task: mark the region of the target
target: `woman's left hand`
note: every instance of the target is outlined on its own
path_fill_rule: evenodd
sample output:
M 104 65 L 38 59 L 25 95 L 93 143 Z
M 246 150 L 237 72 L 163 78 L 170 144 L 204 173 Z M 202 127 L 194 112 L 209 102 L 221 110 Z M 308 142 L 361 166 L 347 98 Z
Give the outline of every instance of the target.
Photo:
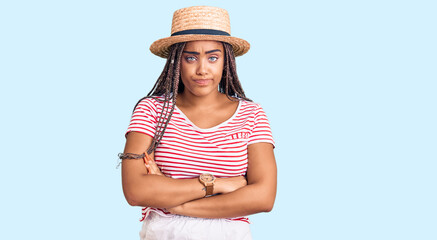
M 146 153 L 145 152 L 145 157 L 143 159 L 149 175 L 150 174 L 165 176 L 161 171 L 159 167 L 157 165 L 155 161 Z

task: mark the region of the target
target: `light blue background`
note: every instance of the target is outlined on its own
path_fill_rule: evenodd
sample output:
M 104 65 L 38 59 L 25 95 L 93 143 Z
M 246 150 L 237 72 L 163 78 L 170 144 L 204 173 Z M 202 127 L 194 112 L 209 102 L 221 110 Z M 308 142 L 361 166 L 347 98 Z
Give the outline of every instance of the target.
M 437 143 L 436 112 L 437 68 L 436 1 L 258 1 L 47 1 L 4 1 L 0 3 L 1 156 L 0 179 L 1 188 L 0 239 L 138 239 L 140 209 L 128 205 L 123 196 L 116 154 L 124 149 L 124 135 L 134 103 L 149 91 L 164 66 L 164 61 L 151 54 L 148 48 L 153 41 L 169 35 L 172 14 L 176 9 L 194 5 L 209 5 L 223 7 L 230 12 L 233 35 L 246 39 L 252 44 L 248 54 L 237 59 L 239 75 L 247 95 L 262 105 L 269 117 L 277 145 L 275 150 L 279 171 L 279 181 L 276 205 L 272 212 L 251 216 L 254 239 L 373 239 L 437 239 L 436 177 Z

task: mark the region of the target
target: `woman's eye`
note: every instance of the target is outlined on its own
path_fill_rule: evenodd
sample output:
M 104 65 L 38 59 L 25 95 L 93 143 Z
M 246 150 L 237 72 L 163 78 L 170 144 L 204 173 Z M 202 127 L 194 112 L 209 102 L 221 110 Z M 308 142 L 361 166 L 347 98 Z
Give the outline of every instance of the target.
M 209 57 L 209 61 L 214 62 L 218 60 L 218 57 Z
M 189 62 L 195 61 L 196 59 L 197 58 L 193 57 L 189 56 L 191 57 L 186 57 L 186 60 Z

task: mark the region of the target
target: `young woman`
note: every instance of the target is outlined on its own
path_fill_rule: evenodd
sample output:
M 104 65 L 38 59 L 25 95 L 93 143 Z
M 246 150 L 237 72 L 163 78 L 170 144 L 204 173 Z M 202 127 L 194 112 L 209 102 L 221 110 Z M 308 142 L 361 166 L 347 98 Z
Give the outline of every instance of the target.
M 237 76 L 234 56 L 241 56 L 248 51 L 250 45 L 244 40 L 230 36 L 229 16 L 226 10 L 218 8 L 201 6 L 181 9 L 175 12 L 173 18 L 171 36 L 154 42 L 150 49 L 156 55 L 167 58 L 167 62 L 161 75 L 148 95 L 137 103 L 126 136 L 126 147 L 120 156 L 122 160 L 122 181 L 124 194 L 130 206 L 143 206 L 143 225 L 140 235 L 141 239 L 251 239 L 248 215 L 272 210 L 276 193 L 276 165 L 273 150 L 274 144 L 267 118 L 262 108 L 246 97 Z

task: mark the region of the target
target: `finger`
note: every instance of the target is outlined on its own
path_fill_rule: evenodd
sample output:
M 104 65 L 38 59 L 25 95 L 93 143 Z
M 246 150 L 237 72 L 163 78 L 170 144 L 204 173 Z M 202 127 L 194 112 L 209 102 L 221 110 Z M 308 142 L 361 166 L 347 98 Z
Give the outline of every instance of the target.
M 159 172 L 160 173 L 161 171 L 154 160 L 154 159 L 151 158 L 150 155 L 147 155 L 146 154 L 148 163 L 156 174 L 157 173 Z
M 149 165 L 145 165 L 147 170 L 147 174 L 154 174 L 152 169 L 151 169 Z
M 154 160 L 149 154 L 145 153 L 145 162 L 147 162 L 147 164 L 146 166 L 149 170 L 149 174 L 162 175 L 163 175 L 160 168 L 158 166 Z
M 160 169 L 156 163 L 157 162 L 153 162 L 153 164 L 151 164 L 151 167 L 155 173 L 155 174 L 160 175 L 162 175 L 161 169 Z
M 150 174 L 152 174 L 152 170 L 149 164 L 145 164 L 146 170 L 147 168 L 147 173 Z
M 147 157 L 147 155 L 144 157 L 143 158 L 144 164 L 146 168 L 148 174 L 153 174 L 151 170 L 152 170 L 150 166 L 149 161 Z
M 149 154 L 145 153 L 144 152 L 145 156 L 145 157 L 148 162 L 152 162 L 153 160 Z

